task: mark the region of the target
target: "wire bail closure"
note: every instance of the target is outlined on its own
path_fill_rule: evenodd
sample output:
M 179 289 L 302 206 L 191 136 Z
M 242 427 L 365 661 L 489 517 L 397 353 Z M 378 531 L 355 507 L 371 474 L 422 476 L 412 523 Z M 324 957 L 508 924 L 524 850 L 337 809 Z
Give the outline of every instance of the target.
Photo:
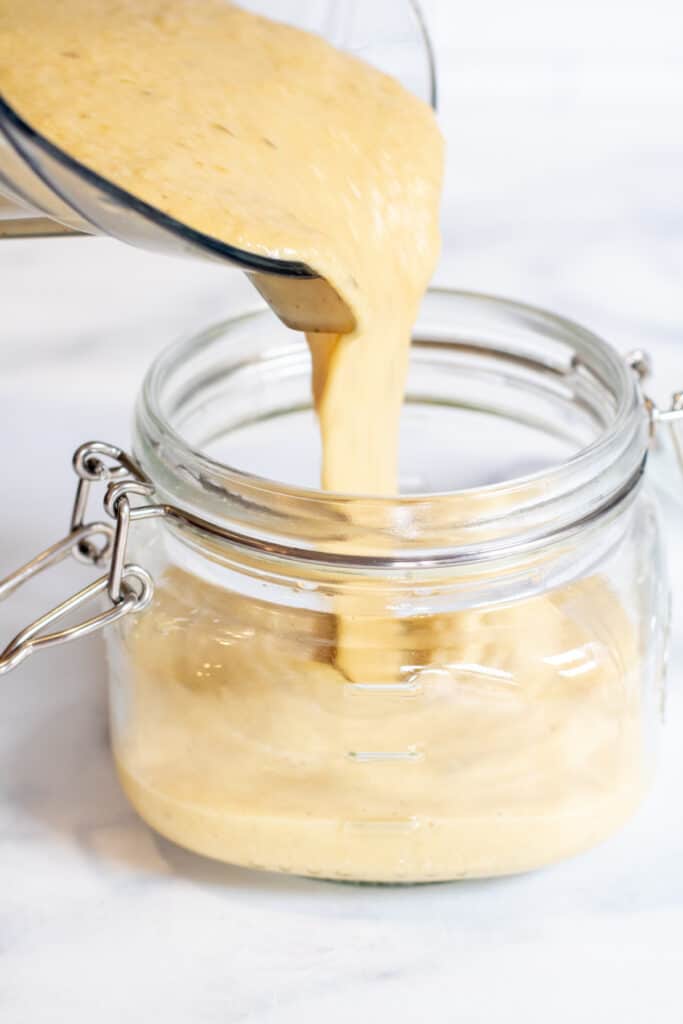
M 0 654 L 0 675 L 14 669 L 37 650 L 76 640 L 114 623 L 130 613 L 142 611 L 151 601 L 154 589 L 151 577 L 142 567 L 126 562 L 126 550 L 132 511 L 129 495 L 149 496 L 153 489 L 133 460 L 121 448 L 102 442 L 90 442 L 79 447 L 72 460 L 78 481 L 68 534 L 0 582 L 0 601 L 37 575 L 72 555 L 80 562 L 97 566 L 108 565 L 108 572 L 37 619 L 15 636 Z M 51 632 L 43 632 L 77 609 L 97 600 L 106 591 L 112 606 L 76 624 Z M 103 506 L 114 522 L 86 522 L 88 501 L 93 483 L 108 483 Z

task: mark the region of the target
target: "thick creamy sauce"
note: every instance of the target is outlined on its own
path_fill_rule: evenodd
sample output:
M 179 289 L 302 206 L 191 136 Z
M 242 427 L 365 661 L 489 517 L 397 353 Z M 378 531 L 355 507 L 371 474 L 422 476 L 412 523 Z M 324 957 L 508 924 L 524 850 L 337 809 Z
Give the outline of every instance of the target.
M 504 607 L 412 618 L 395 633 L 388 619 L 369 625 L 352 654 L 369 669 L 366 682 L 353 684 L 335 661 L 336 617 L 234 595 L 173 569 L 151 615 L 133 619 L 127 640 L 130 656 L 123 660 L 112 644 L 112 718 L 123 785 L 146 820 L 165 835 L 206 854 L 242 864 L 321 876 L 390 882 L 488 876 L 527 870 L 578 852 L 605 837 L 632 813 L 644 793 L 645 771 L 642 751 L 639 659 L 634 631 L 606 582 L 591 578 L 552 594 Z M 374 686 L 367 679 L 395 684 L 393 693 Z
M 439 253 L 438 214 L 443 168 L 443 141 L 431 109 L 391 78 L 326 44 L 318 37 L 251 15 L 222 0 L 65 0 L 27 0 L 21 4 L 0 0 L 0 89 L 31 124 L 88 167 L 192 227 L 248 251 L 302 261 L 326 277 L 354 310 L 358 326 L 354 335 L 311 337 L 316 398 L 323 439 L 322 487 L 343 492 L 390 494 L 396 490 L 397 435 L 412 324 Z
M 534 867 L 589 846 L 626 818 L 640 798 L 644 774 L 640 738 L 639 657 L 629 619 L 606 582 L 591 578 L 559 592 L 501 608 L 394 619 L 390 593 L 365 590 L 338 600 L 329 613 L 297 610 L 227 592 L 176 569 L 159 582 L 153 611 L 122 628 L 126 657 L 114 646 L 111 661 L 115 751 L 123 784 L 140 813 L 158 830 L 189 847 L 229 861 L 328 876 L 389 881 L 497 874 Z M 220 0 L 102 0 L 94 14 L 92 0 L 0 0 L 0 89 L 29 122 L 83 163 L 190 226 L 248 250 L 306 262 L 329 280 L 352 307 L 359 326 L 351 336 L 312 336 L 313 386 L 323 439 L 322 486 L 334 491 L 391 495 L 397 489 L 397 441 L 411 326 L 437 257 L 443 143 L 431 111 L 394 81 L 310 35 L 248 14 Z

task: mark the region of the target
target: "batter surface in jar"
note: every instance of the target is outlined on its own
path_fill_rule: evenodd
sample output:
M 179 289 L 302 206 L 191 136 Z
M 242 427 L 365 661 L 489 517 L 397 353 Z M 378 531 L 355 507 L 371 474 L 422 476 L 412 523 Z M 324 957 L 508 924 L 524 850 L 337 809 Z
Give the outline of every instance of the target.
M 606 583 L 593 578 L 563 591 L 508 607 L 395 621 L 387 612 L 391 596 L 360 587 L 358 597 L 339 600 L 330 614 L 290 610 L 218 589 L 178 570 L 159 581 L 153 610 L 125 627 L 128 660 L 112 656 L 114 743 L 121 779 L 135 806 L 156 829 L 190 848 L 233 862 L 326 876 L 389 881 L 497 874 L 534 867 L 590 845 L 626 818 L 640 797 L 643 779 L 639 717 L 638 654 L 628 618 Z M 333 491 L 391 496 L 396 491 L 398 427 L 413 320 L 437 258 L 443 143 L 431 110 L 390 78 L 301 31 L 260 18 L 218 0 L 0 0 L 0 90 L 29 123 L 86 165 L 182 222 L 246 250 L 306 262 L 329 280 L 354 310 L 358 329 L 349 336 L 312 335 L 313 386 L 323 440 L 322 486 Z M 362 752 L 376 748 L 409 755 L 381 767 L 363 760 Z M 380 676 L 405 688 L 380 702 L 371 688 Z
M 490 876 L 527 870 L 569 856 L 598 842 L 630 816 L 642 797 L 646 777 L 641 730 L 639 661 L 634 630 L 606 581 L 590 578 L 551 594 L 501 607 L 408 619 L 397 632 L 369 618 L 355 657 L 369 665 L 369 680 L 399 683 L 391 696 L 369 683 L 352 683 L 334 659 L 337 616 L 248 599 L 173 569 L 151 615 L 129 619 L 130 662 L 111 651 L 113 733 L 120 738 L 119 761 L 124 786 L 145 819 L 165 835 L 206 854 L 246 865 L 327 877 L 390 882 Z M 397 753 L 384 761 L 367 754 L 380 751 Z M 382 664 L 400 669 L 377 672 Z

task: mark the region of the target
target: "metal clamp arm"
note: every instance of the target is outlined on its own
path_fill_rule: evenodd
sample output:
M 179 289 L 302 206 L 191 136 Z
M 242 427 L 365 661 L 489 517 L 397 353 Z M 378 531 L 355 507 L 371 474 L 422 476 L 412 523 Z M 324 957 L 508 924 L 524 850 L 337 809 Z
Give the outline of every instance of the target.
M 49 633 L 41 632 L 81 606 L 96 599 L 108 589 L 108 576 L 104 575 L 39 618 L 15 636 L 0 654 L 0 676 L 15 668 L 36 650 L 78 639 L 114 623 L 132 611 L 139 611 L 148 604 L 151 597 L 151 579 L 140 566 L 128 565 L 124 574 L 121 600 L 110 608 L 94 615 L 76 625 Z M 139 585 L 137 589 L 130 584 L 135 579 Z
M 0 675 L 15 668 L 36 650 L 75 640 L 114 623 L 129 613 L 143 610 L 150 602 L 153 595 L 153 584 L 150 576 L 141 566 L 125 563 L 126 545 L 131 514 L 128 493 L 149 494 L 151 489 L 134 462 L 118 448 L 99 442 L 92 442 L 78 449 L 72 461 L 79 480 L 71 518 L 71 528 L 67 535 L 0 582 L 0 601 L 40 573 L 72 555 L 81 561 L 94 565 L 109 565 L 108 572 L 65 600 L 20 631 L 0 653 Z M 114 520 L 113 525 L 104 522 L 84 523 L 90 486 L 97 481 L 109 483 L 104 507 Z M 100 598 L 107 591 L 112 606 L 93 615 L 78 624 L 49 632 L 44 631 L 75 610 Z
M 654 409 L 652 415 L 655 424 L 664 424 L 670 426 L 673 443 L 681 470 L 683 473 L 683 392 L 677 392 L 673 397 L 671 408 L 667 410 Z

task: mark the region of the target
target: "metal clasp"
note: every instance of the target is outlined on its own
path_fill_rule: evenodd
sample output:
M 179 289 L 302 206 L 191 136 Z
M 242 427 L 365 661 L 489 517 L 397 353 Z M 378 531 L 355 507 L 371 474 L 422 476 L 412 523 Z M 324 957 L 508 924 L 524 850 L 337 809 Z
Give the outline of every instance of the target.
M 662 423 L 670 426 L 674 449 L 682 472 L 683 472 L 683 392 L 677 392 L 673 397 L 671 408 L 668 410 L 660 410 L 655 407 L 653 411 L 653 416 L 655 424 Z
M 673 394 L 670 409 L 660 409 L 654 401 L 644 394 L 643 399 L 650 421 L 650 434 L 654 438 L 659 425 L 670 426 L 674 449 L 682 472 L 683 472 L 683 390 Z M 627 354 L 625 358 L 627 363 L 643 383 L 651 374 L 651 360 L 647 353 L 642 350 L 638 349 Z
M 130 613 L 141 611 L 149 605 L 153 595 L 153 581 L 144 568 L 125 562 L 128 535 L 132 512 L 129 495 L 150 495 L 153 489 L 135 462 L 119 448 L 102 442 L 90 442 L 78 448 L 73 459 L 73 467 L 79 479 L 71 517 L 69 534 L 0 582 L 0 600 L 43 571 L 72 555 L 79 561 L 97 566 L 108 565 L 108 572 L 37 619 L 15 636 L 0 654 L 0 675 L 15 668 L 35 651 L 78 639 L 113 623 Z M 75 625 L 51 632 L 43 631 L 75 610 L 96 600 L 106 591 L 112 606 Z M 91 486 L 97 482 L 109 484 L 104 501 L 105 510 L 115 523 L 85 522 Z

